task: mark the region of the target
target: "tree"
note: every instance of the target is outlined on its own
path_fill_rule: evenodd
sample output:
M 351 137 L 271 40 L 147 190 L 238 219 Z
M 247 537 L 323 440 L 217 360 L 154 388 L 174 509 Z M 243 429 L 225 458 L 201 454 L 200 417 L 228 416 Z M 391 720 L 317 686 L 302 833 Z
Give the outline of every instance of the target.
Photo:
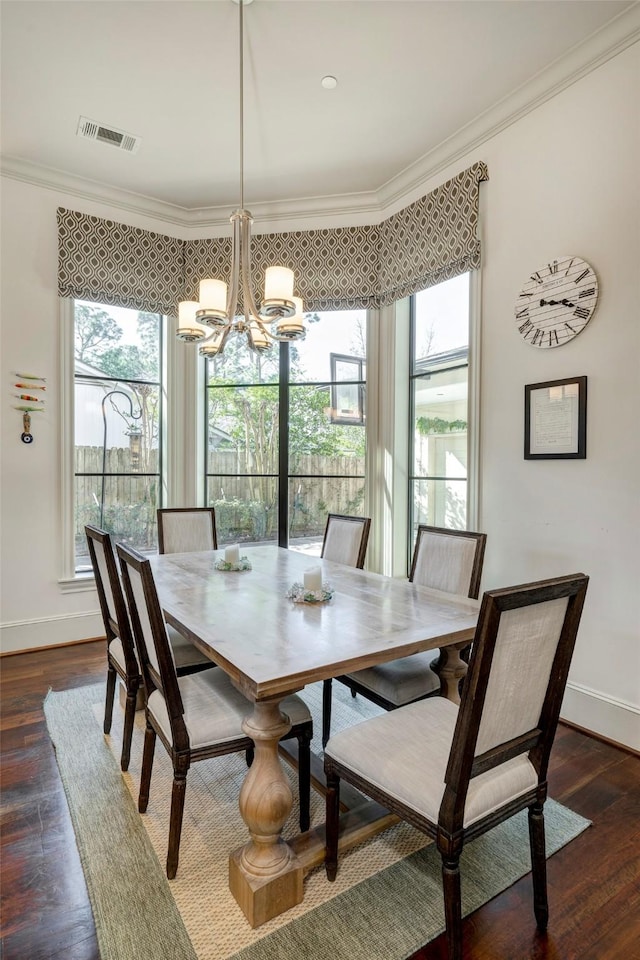
M 75 358 L 82 362 L 100 366 L 100 359 L 104 352 L 111 344 L 116 343 L 122 338 L 122 332 L 116 321 L 104 310 L 84 304 L 77 305 L 75 312 Z

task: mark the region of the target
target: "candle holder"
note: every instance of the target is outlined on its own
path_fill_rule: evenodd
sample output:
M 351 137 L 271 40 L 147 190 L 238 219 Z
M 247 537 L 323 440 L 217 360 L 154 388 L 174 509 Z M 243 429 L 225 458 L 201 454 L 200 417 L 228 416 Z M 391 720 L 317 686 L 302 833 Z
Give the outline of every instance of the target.
M 313 591 L 306 589 L 303 583 L 298 582 L 294 582 L 287 592 L 286 597 L 296 603 L 322 603 L 331 600 L 334 594 L 334 590 L 328 582 L 324 582 L 321 589 Z
M 248 571 L 252 569 L 252 565 L 246 556 L 242 556 L 237 562 L 229 562 L 222 558 L 215 563 L 215 568 L 217 571 L 228 572 L 237 572 Z

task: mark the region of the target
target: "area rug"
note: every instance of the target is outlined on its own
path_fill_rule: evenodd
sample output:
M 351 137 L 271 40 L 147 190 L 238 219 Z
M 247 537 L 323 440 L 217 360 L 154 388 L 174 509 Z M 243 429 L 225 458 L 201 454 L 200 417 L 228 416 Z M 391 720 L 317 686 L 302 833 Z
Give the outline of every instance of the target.
M 111 736 L 103 736 L 104 684 L 49 694 L 43 706 L 68 802 L 93 911 L 101 960 L 298 960 L 303 956 L 321 960 L 403 960 L 444 930 L 439 854 L 432 843 L 407 824 L 399 824 L 342 856 L 336 883 L 329 885 L 321 868 L 312 871 L 305 880 L 304 903 L 253 931 L 228 890 L 228 852 L 246 841 L 246 829 L 238 814 L 238 793 L 247 769 L 243 754 L 197 763 L 189 770 L 178 876 L 170 883 L 164 875 L 172 775 L 171 764 L 160 742 L 157 746 L 148 812 L 140 817 L 136 807 L 144 723 L 143 713 L 137 714 L 129 773 L 122 774 L 119 768 L 123 711 L 116 706 Z M 471 912 L 530 871 L 527 822 L 525 811 L 465 847 L 461 864 L 464 914 Z M 549 856 L 586 829 L 589 822 L 551 800 L 546 805 L 547 845 Z M 379 712 L 378 708 L 334 683 L 333 731 Z M 314 730 L 321 730 L 321 683 L 305 688 L 303 695 L 314 717 Z M 311 826 L 324 820 L 324 798 L 312 791 Z M 295 805 L 284 831 L 285 837 L 297 831 L 298 810 Z M 321 749 L 317 732 L 311 748 L 320 755 Z M 296 775 L 288 770 L 295 796 Z

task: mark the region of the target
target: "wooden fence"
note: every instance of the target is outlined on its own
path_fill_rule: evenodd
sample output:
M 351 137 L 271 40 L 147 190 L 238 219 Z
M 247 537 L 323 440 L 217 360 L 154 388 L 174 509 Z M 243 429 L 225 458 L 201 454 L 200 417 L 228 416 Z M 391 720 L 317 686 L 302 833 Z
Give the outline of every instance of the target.
M 75 476 L 75 518 L 77 551 L 85 551 L 84 528 L 85 523 L 101 524 L 134 545 L 152 548 L 156 542 L 156 510 L 158 505 L 159 481 L 157 476 L 137 475 L 133 470 L 130 450 L 126 448 L 109 448 L 104 459 L 104 473 L 119 475 L 105 478 L 103 496 L 103 447 L 76 447 L 75 474 L 94 474 L 94 476 Z M 260 476 L 241 476 L 254 468 L 245 455 L 230 451 L 211 451 L 208 459 L 207 502 L 215 507 L 220 542 L 231 540 L 261 540 L 275 537 L 278 523 L 278 477 Z M 364 493 L 364 458 L 351 456 L 327 457 L 314 455 L 298 458 L 289 485 L 289 536 L 318 536 L 323 534 L 327 512 L 362 513 Z M 152 450 L 147 463 L 139 466 L 149 474 L 157 470 L 158 450 Z

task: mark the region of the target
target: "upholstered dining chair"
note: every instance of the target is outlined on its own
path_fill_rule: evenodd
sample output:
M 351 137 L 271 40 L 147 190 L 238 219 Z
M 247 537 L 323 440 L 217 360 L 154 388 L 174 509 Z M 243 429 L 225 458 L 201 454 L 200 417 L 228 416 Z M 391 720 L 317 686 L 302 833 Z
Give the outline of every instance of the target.
M 192 508 L 161 508 L 157 510 L 158 542 L 158 552 L 162 554 L 204 551 L 217 549 L 217 537 L 214 507 Z
M 365 561 L 371 522 L 370 518 L 328 513 L 321 553 L 322 558 L 362 569 Z M 332 679 L 326 679 L 323 683 L 322 741 L 324 745 L 329 736 L 332 700 Z
M 146 728 L 138 804 L 139 811 L 144 814 L 148 804 L 156 738 L 159 737 L 173 763 L 173 777 L 166 872 L 169 879 L 176 877 L 188 770 L 192 763 L 236 752 L 247 751 L 254 743 L 242 730 L 242 722 L 251 712 L 251 704 L 234 685 L 222 668 L 184 677 L 177 677 L 166 629 L 149 560 L 136 551 L 119 544 L 117 548 L 146 694 Z M 311 714 L 300 696 L 293 695 L 282 700 L 282 710 L 292 721 L 291 731 L 282 739 L 298 738 L 300 829 L 304 832 L 309 828 L 310 808 L 310 744 L 313 732 Z
M 532 868 L 534 911 L 539 929 L 546 930 L 548 915 L 543 805 L 547 794 L 547 768 L 588 582 L 586 575 L 577 574 L 484 593 L 469 668 L 459 709 L 446 698 L 426 699 L 365 721 L 333 736 L 325 747 L 325 770 L 327 779 L 326 870 L 330 881 L 337 873 L 340 779 L 345 780 L 435 840 L 441 856 L 447 943 L 450 960 L 462 959 L 462 921 L 459 859 L 464 844 L 527 807 Z
M 479 593 L 487 534 L 419 525 L 409 578 L 412 582 L 448 593 L 477 598 Z M 440 679 L 437 672 L 440 650 L 429 650 L 335 678 L 350 688 L 353 696 L 359 693 L 387 711 L 440 693 Z M 331 702 L 323 714 L 323 745 L 327 742 L 330 731 Z
M 343 515 L 328 513 L 321 553 L 322 558 L 362 569 L 364 565 L 371 523 L 370 518 L 364 517 Z
M 122 771 L 128 770 L 137 698 L 142 680 L 117 564 L 111 534 L 92 525 L 86 525 L 85 530 L 107 642 L 107 679 L 104 724 L 104 733 L 109 734 L 111 729 L 116 680 L 119 675 L 126 690 L 126 694 L 121 763 Z M 189 673 L 210 668 L 213 664 L 192 644 L 171 628 L 170 639 L 176 667 L 179 673 Z

